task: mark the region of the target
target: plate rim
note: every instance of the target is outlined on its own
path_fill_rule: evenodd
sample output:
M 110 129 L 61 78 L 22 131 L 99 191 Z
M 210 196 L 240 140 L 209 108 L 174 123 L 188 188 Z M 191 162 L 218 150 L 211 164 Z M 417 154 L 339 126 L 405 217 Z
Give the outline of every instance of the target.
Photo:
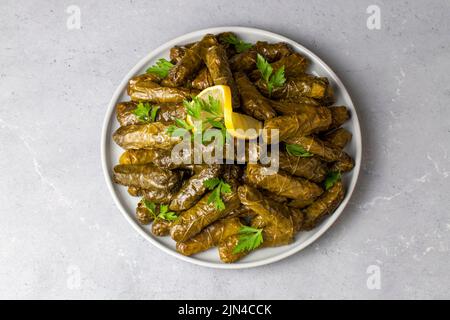
M 205 267 L 224 269 L 242 269 L 258 267 L 276 262 L 286 258 L 302 250 L 314 242 L 328 230 L 332 226 L 342 213 L 347 205 L 353 193 L 359 177 L 362 153 L 362 140 L 360 124 L 356 109 L 346 87 L 337 75 L 321 58 L 304 46 L 286 37 L 276 33 L 256 28 L 236 26 L 207 28 L 187 33 L 166 42 L 151 51 L 138 62 L 124 77 L 114 92 L 109 104 L 103 121 L 101 139 L 101 149 L 100 147 L 102 168 L 106 184 L 115 204 L 125 218 L 139 234 L 155 246 L 164 252 L 181 260 Z M 314 58 L 314 62 L 320 65 L 333 77 L 337 87 L 344 89 L 342 94 L 346 101 L 350 101 L 352 112 L 352 119 L 354 119 L 354 132 L 352 132 L 356 145 L 355 165 L 353 169 L 353 175 L 345 197 L 335 212 L 324 221 L 313 235 L 305 241 L 290 249 L 266 258 L 257 261 L 228 264 L 220 262 L 211 262 L 199 260 L 193 257 L 185 256 L 169 248 L 155 240 L 140 227 L 137 222 L 133 220 L 124 207 L 118 197 L 114 189 L 110 169 L 107 164 L 106 153 L 107 142 L 111 119 L 115 110 L 116 103 L 126 87 L 128 80 L 153 58 L 160 56 L 162 52 L 175 45 L 186 42 L 187 38 L 198 37 L 207 33 L 211 33 L 216 34 L 224 31 L 237 32 L 235 33 L 245 32 L 274 38 L 300 48 Z

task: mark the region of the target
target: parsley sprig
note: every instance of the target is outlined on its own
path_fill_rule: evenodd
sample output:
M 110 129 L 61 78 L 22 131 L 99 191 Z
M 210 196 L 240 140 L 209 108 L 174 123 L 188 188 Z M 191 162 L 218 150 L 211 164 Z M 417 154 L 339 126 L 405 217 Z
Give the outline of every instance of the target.
M 225 205 L 221 197 L 222 193 L 223 194 L 231 193 L 231 186 L 227 183 L 225 183 L 222 179 L 216 178 L 211 178 L 204 181 L 203 184 L 207 189 L 212 190 L 213 190 L 208 198 L 208 204 L 210 203 L 214 203 L 215 207 L 220 211 L 224 210 L 225 209 Z
M 155 74 L 161 78 L 166 78 L 170 70 L 174 65 L 169 61 L 163 58 L 160 58 L 154 65 L 150 67 L 146 70 L 146 73 L 150 73 Z
M 324 184 L 325 190 L 329 190 L 333 185 L 341 179 L 341 173 L 338 171 L 333 171 L 329 173 L 328 174 L 324 182 Z
M 247 226 L 242 226 L 239 232 L 239 236 L 238 243 L 233 250 L 234 254 L 242 252 L 254 250 L 258 247 L 263 243 L 263 239 L 262 234 L 263 229 L 259 229 Z
M 238 54 L 246 51 L 252 47 L 253 45 L 250 43 L 244 42 L 244 41 L 237 38 L 234 34 L 230 34 L 230 35 L 224 38 L 224 41 L 234 46 Z
M 222 140 L 220 140 L 220 144 L 224 144 L 227 133 L 223 118 L 221 105 L 219 100 L 209 95 L 207 100 L 205 100 L 195 97 L 190 101 L 184 100 L 183 104 L 188 115 L 197 120 L 202 120 L 203 127 L 207 123 L 221 131 Z M 168 127 L 167 132 L 172 136 L 183 136 L 187 131 L 191 131 L 195 128 L 191 125 L 187 124 L 185 120 L 179 119 L 175 119 L 176 125 L 172 125 Z M 214 132 L 207 131 L 203 133 L 203 142 L 210 141 L 213 135 L 215 136 Z M 202 118 L 206 118 L 203 121 Z
M 286 144 L 286 150 L 290 155 L 298 157 L 312 157 L 313 155 L 313 154 L 304 149 L 302 146 L 294 144 Z
M 165 205 L 161 204 L 159 208 L 159 213 L 157 213 L 157 211 L 156 204 L 146 199 L 142 199 L 142 202 L 147 210 L 148 210 L 155 220 L 160 219 L 168 221 L 172 221 L 176 220 L 178 216 L 177 216 L 175 212 L 169 211 L 169 209 L 168 205 Z
M 156 119 L 157 113 L 159 109 L 159 107 L 158 106 L 154 106 L 146 102 L 145 103 L 141 102 L 139 102 L 135 109 L 134 108 L 133 112 L 141 122 L 154 122 Z
M 257 54 L 257 60 L 256 65 L 261 74 L 263 80 L 266 82 L 268 90 L 269 96 L 271 96 L 273 89 L 277 87 L 281 87 L 286 81 L 284 70 L 284 66 L 280 67 L 274 74 L 272 67 L 262 55 Z

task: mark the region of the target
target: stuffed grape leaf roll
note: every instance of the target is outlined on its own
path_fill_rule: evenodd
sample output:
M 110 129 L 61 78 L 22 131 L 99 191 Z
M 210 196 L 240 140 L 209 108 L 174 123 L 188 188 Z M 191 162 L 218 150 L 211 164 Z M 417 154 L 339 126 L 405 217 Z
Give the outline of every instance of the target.
M 344 188 L 342 182 L 338 181 L 328 190 L 319 198 L 312 204 L 304 210 L 305 220 L 302 229 L 305 230 L 310 230 L 316 226 L 324 216 L 332 213 L 338 206 L 342 201 L 344 197 Z
M 189 256 L 206 250 L 212 247 L 216 246 L 225 239 L 232 235 L 237 234 L 242 226 L 242 224 L 239 218 L 233 217 L 235 218 L 226 218 L 219 220 L 208 226 L 204 229 L 198 234 L 190 239 L 184 242 L 177 242 L 176 247 L 177 251 L 184 255 Z
M 298 177 L 293 177 L 286 173 L 280 170 L 275 173 L 271 172 L 269 169 L 258 164 L 248 164 L 245 173 L 245 182 L 250 185 L 265 189 L 277 195 L 286 197 L 292 199 L 296 199 L 305 200 L 314 199 L 321 195 L 324 191 L 318 185 L 305 179 Z
M 243 72 L 239 72 L 235 74 L 235 78 L 237 86 L 241 99 L 242 103 L 241 107 L 242 107 L 245 113 L 257 119 L 262 121 L 270 119 L 276 117 L 276 113 L 271 106 L 270 101 L 261 94 Z
M 176 186 L 180 178 L 179 173 L 172 171 L 160 168 L 151 164 L 146 164 L 144 165 L 116 165 L 114 168 L 114 174 L 113 178 L 116 183 L 128 186 L 132 186 L 144 189 L 161 190 L 169 190 Z
M 174 137 L 167 133 L 168 126 L 158 122 L 152 122 L 154 123 L 132 125 L 121 127 L 114 132 L 113 139 L 119 146 L 125 149 L 134 149 L 151 148 L 170 149 L 182 140 L 181 137 Z

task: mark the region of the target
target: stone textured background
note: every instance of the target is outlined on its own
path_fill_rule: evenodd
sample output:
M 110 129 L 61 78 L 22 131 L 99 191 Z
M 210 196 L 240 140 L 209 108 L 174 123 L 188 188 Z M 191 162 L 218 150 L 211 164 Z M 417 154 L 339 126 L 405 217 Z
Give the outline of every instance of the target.
M 450 7 L 448 1 L 257 1 L 42 1 L 38 2 L 2 0 L 0 4 L 0 143 L 0 298 L 264 298 L 268 299 L 321 298 L 450 298 L 450 196 L 450 108 Z M 363 166 L 358 185 L 350 204 L 336 224 L 313 245 L 300 253 L 273 265 L 247 270 L 230 271 L 207 269 L 182 262 L 156 249 L 134 231 L 115 207 L 104 182 L 100 160 L 100 132 L 107 104 L 122 77 L 147 53 L 161 44 L 184 33 L 209 27 L 227 25 L 249 26 L 269 30 L 294 39 L 316 53 L 333 68 L 347 86 L 358 110 L 363 131 Z M 368 30 L 366 8 L 373 3 L 381 8 L 381 30 Z M 80 7 L 82 29 L 68 30 L 66 8 L 73 4 Z M 381 289 L 372 291 L 366 284 L 369 266 L 378 266 L 381 274 Z

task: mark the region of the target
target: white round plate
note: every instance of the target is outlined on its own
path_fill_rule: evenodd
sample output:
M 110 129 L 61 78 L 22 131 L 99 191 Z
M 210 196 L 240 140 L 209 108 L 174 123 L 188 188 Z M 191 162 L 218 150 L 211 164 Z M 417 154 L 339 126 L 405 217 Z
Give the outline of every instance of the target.
M 316 55 L 301 45 L 289 39 L 277 34 L 259 29 L 240 27 L 221 27 L 201 30 L 184 35 L 162 45 L 151 52 L 138 63 L 124 78 L 115 92 L 109 104 L 104 121 L 102 132 L 101 149 L 102 165 L 107 185 L 116 204 L 124 216 L 133 227 L 137 231 L 151 243 L 162 250 L 178 258 L 188 262 L 208 267 L 231 269 L 249 268 L 264 265 L 278 261 L 291 255 L 301 250 L 312 243 L 331 226 L 343 211 L 351 196 L 357 181 L 361 160 L 361 138 L 360 127 L 356 111 L 349 95 L 343 84 L 334 72 Z M 118 163 L 119 156 L 124 151 L 112 141 L 112 133 L 118 128 L 118 123 L 115 117 L 115 107 L 118 102 L 129 100 L 126 91 L 128 81 L 131 77 L 145 72 L 146 68 L 155 63 L 158 59 L 163 57 L 168 59 L 170 48 L 176 45 L 181 45 L 197 41 L 208 33 L 217 34 L 225 31 L 234 32 L 239 38 L 252 43 L 257 41 L 278 42 L 285 42 L 291 45 L 294 49 L 308 58 L 311 63 L 309 72 L 328 78 L 335 89 L 336 105 L 345 105 L 351 110 L 351 119 L 343 126 L 353 134 L 353 138 L 346 150 L 355 160 L 355 167 L 351 172 L 344 175 L 344 184 L 346 188 L 346 196 L 336 211 L 312 231 L 298 233 L 293 243 L 286 246 L 256 250 L 243 259 L 233 264 L 225 264 L 220 261 L 215 248 L 191 257 L 183 256 L 175 251 L 175 242 L 169 237 L 157 237 L 152 235 L 148 226 L 142 226 L 135 220 L 135 209 L 139 198 L 131 197 L 127 192 L 127 188 L 113 183 L 112 178 L 113 167 Z

